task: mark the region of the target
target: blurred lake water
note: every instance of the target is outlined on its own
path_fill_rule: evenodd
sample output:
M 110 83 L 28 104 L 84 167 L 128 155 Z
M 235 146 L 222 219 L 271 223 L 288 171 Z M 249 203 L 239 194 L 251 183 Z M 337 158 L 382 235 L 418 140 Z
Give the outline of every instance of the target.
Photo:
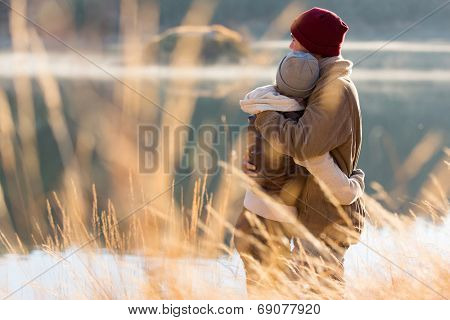
M 423 186 L 443 161 L 445 151 L 450 145 L 450 43 L 418 43 L 398 42 L 390 44 L 374 54 L 383 44 L 379 42 L 348 42 L 343 53 L 344 57 L 353 61 L 355 65 L 352 77 L 358 90 L 363 118 L 363 145 L 359 165 L 366 173 L 367 193 L 373 193 L 372 183 L 376 182 L 389 192 L 401 187 L 400 201 L 406 203 L 414 200 Z M 64 113 L 68 123 L 71 137 L 75 138 L 86 122 L 105 121 L 104 116 L 113 106 L 111 102 L 114 90 L 121 86 L 110 75 L 129 81 L 141 80 L 143 88 L 151 88 L 160 93 L 162 106 L 169 96 L 196 97 L 191 126 L 197 127 L 203 124 L 220 125 L 225 117 L 228 124 L 246 125 L 248 116 L 239 109 L 239 101 L 245 93 L 257 86 L 268 84 L 274 80 L 277 63 L 287 51 L 288 42 L 255 42 L 252 47 L 253 54 L 241 65 L 216 65 L 192 67 L 184 66 L 177 67 L 153 65 L 126 67 L 119 55 L 112 53 L 107 54 L 87 53 L 88 57 L 99 65 L 94 66 L 73 53 L 48 53 L 48 71 L 57 79 L 62 93 Z M 44 103 L 42 91 L 33 84 L 33 95 L 41 173 L 45 192 L 49 192 L 57 188 L 63 167 L 56 141 L 48 122 L 48 112 Z M 14 119 L 18 113 L 13 78 L 20 76 L 35 78 L 41 69 L 45 57 L 38 54 L 0 52 L 0 85 L 7 93 Z M 104 96 L 107 104 L 74 103 L 73 97 Z M 194 83 L 186 89 L 167 85 L 172 81 L 185 81 Z M 92 176 L 107 185 L 107 177 L 102 178 L 102 168 L 98 167 Z M 217 186 L 218 177 L 212 177 L 210 192 Z M 425 154 L 416 147 L 425 144 L 430 154 Z M 416 172 L 404 171 L 405 162 L 412 166 Z M 5 183 L 5 173 L 0 169 L 0 182 Z M 143 118 L 141 123 L 146 124 L 151 120 Z M 8 190 L 8 185 L 3 185 L 4 190 Z M 149 104 L 146 108 L 155 108 Z
M 359 91 L 363 120 L 363 148 L 359 165 L 366 171 L 368 185 L 375 180 L 389 189 L 396 185 L 396 173 L 416 145 L 430 132 L 440 135 L 438 151 L 408 185 L 411 196 L 415 194 L 442 155 L 442 148 L 450 145 L 450 56 L 450 43 L 419 43 L 397 42 L 387 46 L 372 56 L 366 57 L 382 46 L 382 42 L 348 42 L 343 53 L 344 57 L 353 61 L 355 65 L 352 77 Z M 115 76 L 126 79 L 135 78 L 155 85 L 167 95 L 198 95 L 197 103 L 192 122 L 194 126 L 204 123 L 219 124 L 223 115 L 227 118 L 228 124 L 246 124 L 246 115 L 240 111 L 238 102 L 242 95 L 253 88 L 273 81 L 277 62 L 286 52 L 287 42 L 283 41 L 253 43 L 253 52 L 270 57 L 270 65 L 251 64 L 252 57 L 243 65 L 192 67 L 148 66 L 125 68 L 117 55 L 87 54 L 90 58 Z M 108 74 L 71 53 L 51 53 L 49 57 L 51 72 L 59 81 L 63 91 L 71 83 L 92 83 L 96 90 L 110 91 L 114 83 Z M 37 76 L 42 58 L 38 55 L 22 54 L 15 56 L 8 52 L 1 52 L 0 57 L 0 82 L 13 101 L 12 78 L 18 75 Z M 164 91 L 166 80 L 181 79 L 196 81 L 196 90 L 187 92 L 179 91 Z M 48 137 L 44 118 L 39 119 L 39 105 L 42 101 L 39 91 L 35 89 L 35 96 L 38 120 L 38 135 L 43 139 Z M 77 108 L 77 105 L 65 105 L 66 109 Z M 45 154 L 50 158 L 51 152 Z

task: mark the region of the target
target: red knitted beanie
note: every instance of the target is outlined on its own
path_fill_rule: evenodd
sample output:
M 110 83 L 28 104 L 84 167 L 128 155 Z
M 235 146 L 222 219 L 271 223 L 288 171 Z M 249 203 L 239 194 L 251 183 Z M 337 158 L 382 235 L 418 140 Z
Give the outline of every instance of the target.
M 340 54 L 341 47 L 345 37 L 345 35 L 349 28 L 343 20 L 333 12 L 320 8 L 315 7 L 300 14 L 294 21 L 291 26 L 291 33 L 300 43 L 304 47 L 310 52 L 314 54 L 318 54 L 325 57 L 336 56 Z

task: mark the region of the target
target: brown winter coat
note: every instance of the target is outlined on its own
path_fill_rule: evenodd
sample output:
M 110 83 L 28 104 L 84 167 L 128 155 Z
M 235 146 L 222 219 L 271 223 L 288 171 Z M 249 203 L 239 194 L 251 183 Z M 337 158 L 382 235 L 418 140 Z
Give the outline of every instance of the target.
M 278 194 L 285 184 L 297 174 L 300 168 L 295 163 L 293 158 L 277 151 L 270 146 L 269 142 L 263 139 L 260 133 L 256 128 L 254 123 L 256 119 L 255 115 L 248 116 L 247 145 L 247 151 L 249 162 L 256 167 L 255 173 L 258 175 L 252 179 L 259 184 L 266 192 L 273 195 Z M 297 121 L 303 113 L 303 111 L 298 111 L 296 112 L 284 112 L 282 113 L 285 118 Z
M 332 156 L 342 171 L 349 176 L 357 165 L 361 148 L 362 127 L 360 107 L 357 91 L 350 77 L 352 63 L 336 57 L 321 59 L 321 75 L 313 92 L 309 99 L 304 115 L 297 121 L 285 118 L 282 114 L 272 111 L 266 111 L 257 115 L 255 122 L 255 127 L 274 149 L 279 152 L 302 161 L 330 152 Z M 343 218 L 336 207 L 330 202 L 313 177 L 306 169 L 302 168 L 290 182 L 281 196 L 286 204 L 292 204 L 297 207 L 300 221 L 317 237 L 330 237 L 337 241 L 351 243 L 358 239 L 348 239 L 343 232 L 335 227 L 347 225 L 352 229 L 360 231 L 365 213 L 364 205 L 361 199 L 349 206 L 342 206 L 343 211 L 349 219 Z

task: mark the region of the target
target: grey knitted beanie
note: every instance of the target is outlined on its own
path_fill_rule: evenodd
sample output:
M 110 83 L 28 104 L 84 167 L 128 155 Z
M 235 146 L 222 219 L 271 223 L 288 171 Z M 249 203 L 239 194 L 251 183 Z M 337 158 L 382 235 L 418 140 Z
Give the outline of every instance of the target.
M 310 54 L 305 52 L 291 52 L 283 58 L 278 67 L 276 78 L 276 83 L 279 93 L 283 94 L 283 95 L 295 98 L 305 98 L 311 94 L 319 77 L 319 67 L 318 60 Z

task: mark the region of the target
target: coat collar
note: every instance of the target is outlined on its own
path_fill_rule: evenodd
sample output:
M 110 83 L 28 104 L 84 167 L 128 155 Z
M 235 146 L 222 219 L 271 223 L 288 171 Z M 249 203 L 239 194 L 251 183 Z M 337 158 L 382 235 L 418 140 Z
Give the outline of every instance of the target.
M 347 76 L 351 74 L 353 65 L 351 61 L 344 59 L 340 54 L 339 56 L 327 57 L 319 60 L 320 76 L 329 76 L 334 74 L 338 77 Z

